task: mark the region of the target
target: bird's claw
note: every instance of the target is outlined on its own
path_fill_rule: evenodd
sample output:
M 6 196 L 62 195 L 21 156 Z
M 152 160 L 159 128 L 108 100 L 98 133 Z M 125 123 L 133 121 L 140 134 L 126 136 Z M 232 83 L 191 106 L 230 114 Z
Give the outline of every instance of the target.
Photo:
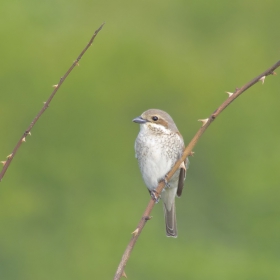
M 166 174 L 164 180 L 166 188 L 170 188 L 170 185 L 168 181 L 167 180 L 167 176 Z
M 157 192 L 156 190 L 152 190 L 150 193 L 151 197 L 155 202 L 156 203 L 158 203 L 160 200 L 160 196 Z

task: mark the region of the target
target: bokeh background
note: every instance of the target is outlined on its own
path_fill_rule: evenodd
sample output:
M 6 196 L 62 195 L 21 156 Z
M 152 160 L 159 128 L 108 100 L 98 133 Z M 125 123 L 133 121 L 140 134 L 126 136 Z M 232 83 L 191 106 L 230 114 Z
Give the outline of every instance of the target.
M 103 21 L 105 25 L 92 46 L 58 92 L 49 108 L 36 125 L 16 156 L 0 185 L 0 280 L 91 279 L 112 279 L 123 252 L 149 200 L 134 154 L 134 141 L 140 127 L 131 121 L 148 108 L 159 108 L 170 113 L 188 143 L 200 126 L 196 119 L 208 117 L 227 97 L 225 91 L 233 91 L 265 70 L 279 59 L 280 2 L 276 0 L 266 1 L 241 0 L 233 1 L 154 1 L 114 1 L 60 0 L 54 1 L 13 0 L 0 2 L 0 49 L 1 55 L 0 78 L 1 85 L 0 104 L 0 160 L 4 160 L 53 90 L 52 85 L 57 83 Z M 213 123 L 195 148 L 182 198 L 177 200 L 178 239 L 165 238 L 162 204 L 157 205 L 134 250 L 126 268 L 129 279 L 190 279 L 195 280 L 280 279 L 280 181 L 279 162 L 280 154 L 279 107 L 280 75 L 267 77 L 264 85 L 258 83 L 239 98 Z

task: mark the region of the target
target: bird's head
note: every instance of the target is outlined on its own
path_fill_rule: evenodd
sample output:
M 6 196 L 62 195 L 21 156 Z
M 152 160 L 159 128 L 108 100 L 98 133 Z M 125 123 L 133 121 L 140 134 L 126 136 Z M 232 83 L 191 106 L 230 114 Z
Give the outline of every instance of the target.
M 178 130 L 173 120 L 169 114 L 161 110 L 157 109 L 150 109 L 140 114 L 142 115 L 133 119 L 133 122 L 138 123 L 139 123 L 141 128 L 142 126 L 146 127 L 160 129 L 165 129 L 170 130 L 173 132 L 178 132 Z

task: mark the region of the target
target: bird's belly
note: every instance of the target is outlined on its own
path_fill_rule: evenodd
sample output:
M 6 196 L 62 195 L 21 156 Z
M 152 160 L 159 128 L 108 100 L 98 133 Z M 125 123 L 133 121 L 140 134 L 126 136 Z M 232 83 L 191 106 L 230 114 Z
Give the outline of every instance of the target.
M 170 170 L 173 164 L 171 159 L 169 159 L 165 156 L 159 151 L 153 151 L 147 159 L 146 157 L 145 163 L 141 166 L 142 174 L 144 180 L 149 190 L 154 190 L 157 186 L 159 181 L 161 181 Z

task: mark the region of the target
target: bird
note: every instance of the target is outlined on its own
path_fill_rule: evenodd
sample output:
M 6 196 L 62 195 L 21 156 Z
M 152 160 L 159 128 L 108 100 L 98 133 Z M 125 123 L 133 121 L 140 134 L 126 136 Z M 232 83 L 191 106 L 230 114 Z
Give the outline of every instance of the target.
M 156 200 L 155 191 L 160 181 L 165 180 L 165 186 L 161 194 L 161 198 L 163 202 L 166 230 L 166 236 L 177 238 L 177 228 L 175 202 L 176 195 L 180 197 L 182 192 L 189 162 L 188 158 L 182 163 L 171 179 L 167 182 L 165 177 L 175 164 L 181 157 L 185 147 L 183 138 L 178 129 L 175 123 L 169 114 L 164 111 L 157 109 L 149 109 L 141 114 L 141 115 L 133 119 L 133 122 L 140 124 L 140 130 L 135 142 L 135 153 L 143 179 L 152 197 Z

